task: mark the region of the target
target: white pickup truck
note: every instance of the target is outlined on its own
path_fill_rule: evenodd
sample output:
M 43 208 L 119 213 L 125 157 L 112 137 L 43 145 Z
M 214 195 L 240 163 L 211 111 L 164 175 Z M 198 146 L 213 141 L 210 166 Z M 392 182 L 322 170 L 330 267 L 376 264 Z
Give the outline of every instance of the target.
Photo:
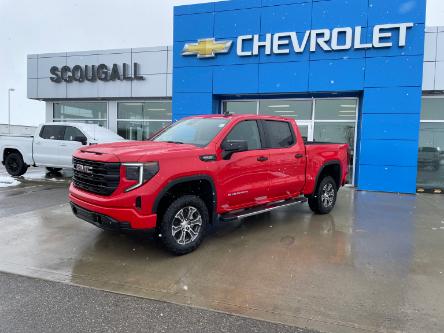
M 64 168 L 72 168 L 72 154 L 79 148 L 85 145 L 89 145 L 125 141 L 124 139 L 113 132 L 97 125 L 76 123 L 49 123 L 38 126 L 34 136 L 0 136 L 0 150 L 2 162 L 10 176 L 20 176 L 26 173 L 29 166 L 42 166 L 47 168 L 51 172 L 59 171 Z

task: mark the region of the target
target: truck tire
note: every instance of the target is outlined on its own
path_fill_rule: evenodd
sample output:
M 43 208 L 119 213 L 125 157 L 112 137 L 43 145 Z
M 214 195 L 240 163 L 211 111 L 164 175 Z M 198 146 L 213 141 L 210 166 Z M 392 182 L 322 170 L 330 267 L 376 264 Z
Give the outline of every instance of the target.
M 57 173 L 63 170 L 62 169 L 62 168 L 46 167 L 46 170 L 50 173 Z
M 28 169 L 28 165 L 26 165 L 21 154 L 17 152 L 13 152 L 6 156 L 5 161 L 5 166 L 6 170 L 11 176 L 16 177 L 21 176 L 26 173 L 27 169 Z
M 315 191 L 314 195 L 309 197 L 308 200 L 309 206 L 314 213 L 317 214 L 322 215 L 330 213 L 334 207 L 336 203 L 337 195 L 337 187 L 336 183 L 332 177 L 328 176 L 321 180 Z
M 209 221 L 209 217 L 208 210 L 203 200 L 197 196 L 191 195 L 185 195 L 177 199 L 171 204 L 163 215 L 160 230 L 161 240 L 166 249 L 176 255 L 184 255 L 193 251 L 200 245 L 203 240 Z

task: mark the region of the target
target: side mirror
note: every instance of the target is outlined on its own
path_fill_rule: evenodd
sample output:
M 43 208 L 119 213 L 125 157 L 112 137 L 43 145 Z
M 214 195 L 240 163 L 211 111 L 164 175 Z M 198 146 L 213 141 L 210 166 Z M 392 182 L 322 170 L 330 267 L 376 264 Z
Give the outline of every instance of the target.
M 241 152 L 248 151 L 248 145 L 247 141 L 243 140 L 227 140 L 229 141 L 224 141 L 221 146 L 221 147 L 223 151 L 223 158 L 226 159 L 230 159 L 233 154 L 236 153 Z
M 80 136 L 76 136 L 78 137 L 75 137 L 73 141 L 79 142 L 83 145 L 87 145 L 87 141 L 86 137 Z

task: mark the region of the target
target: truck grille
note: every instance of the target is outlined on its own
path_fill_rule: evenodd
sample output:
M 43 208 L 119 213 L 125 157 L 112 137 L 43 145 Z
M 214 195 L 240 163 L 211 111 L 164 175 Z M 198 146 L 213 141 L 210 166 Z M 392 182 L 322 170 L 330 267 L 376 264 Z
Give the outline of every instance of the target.
M 73 182 L 74 186 L 85 191 L 96 194 L 108 196 L 112 194 L 115 191 L 119 184 L 120 178 L 120 163 L 108 163 L 85 160 L 73 157 Z

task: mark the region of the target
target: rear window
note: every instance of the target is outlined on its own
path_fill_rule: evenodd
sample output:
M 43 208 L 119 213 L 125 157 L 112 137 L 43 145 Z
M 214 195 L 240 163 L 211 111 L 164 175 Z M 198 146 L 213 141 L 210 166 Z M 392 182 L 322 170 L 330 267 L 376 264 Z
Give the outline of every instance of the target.
M 290 123 L 282 121 L 271 121 L 267 120 L 263 122 L 264 126 L 265 133 L 267 140 L 267 148 L 287 148 L 295 144 L 296 141 L 291 127 Z
M 54 125 L 47 125 L 43 126 L 41 131 L 40 133 L 40 137 L 44 139 L 53 140 L 64 140 L 64 138 L 65 130 L 66 126 Z

